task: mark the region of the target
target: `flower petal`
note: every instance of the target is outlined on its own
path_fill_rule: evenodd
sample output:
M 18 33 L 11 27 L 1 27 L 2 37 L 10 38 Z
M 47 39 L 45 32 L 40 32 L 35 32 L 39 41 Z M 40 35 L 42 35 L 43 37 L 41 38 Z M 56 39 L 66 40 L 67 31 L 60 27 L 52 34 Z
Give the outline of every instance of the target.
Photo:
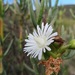
M 47 22 L 44 29 L 44 34 L 45 34 L 49 26 Z
M 51 51 L 51 47 L 50 49 L 47 45 L 46 48 L 48 51 Z
M 46 51 L 45 47 L 43 50 L 44 54 Z
M 42 27 L 42 33 L 44 29 L 44 25 L 43 21 L 41 27 L 42 25 L 41 29 Z
M 42 50 L 39 51 L 38 59 L 41 60 L 42 56 Z
M 33 39 L 34 36 L 31 34 L 29 34 L 28 39 L 34 40 Z
M 34 28 L 33 34 L 34 36 L 38 36 L 38 35 L 35 29 Z
M 49 39 L 46 44 L 47 45 L 49 45 L 53 42 L 55 41 L 51 39 Z
M 50 38 L 53 37 L 57 36 L 59 34 L 56 32 L 52 34 L 51 33 Z
M 46 33 L 47 36 L 51 35 L 51 34 L 53 30 L 52 26 L 49 26 L 49 27 Z
M 41 34 L 41 30 L 38 24 L 37 26 L 37 30 L 39 37 Z
M 39 54 L 39 52 L 41 51 L 37 50 L 32 57 L 36 58 Z

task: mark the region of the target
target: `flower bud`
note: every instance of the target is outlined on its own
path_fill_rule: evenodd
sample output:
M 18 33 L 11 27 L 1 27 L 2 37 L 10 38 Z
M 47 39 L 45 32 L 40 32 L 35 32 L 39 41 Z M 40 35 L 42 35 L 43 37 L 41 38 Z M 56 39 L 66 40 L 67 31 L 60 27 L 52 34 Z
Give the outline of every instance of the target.
M 71 40 L 69 44 L 70 44 L 69 48 L 71 49 L 75 49 L 75 39 Z

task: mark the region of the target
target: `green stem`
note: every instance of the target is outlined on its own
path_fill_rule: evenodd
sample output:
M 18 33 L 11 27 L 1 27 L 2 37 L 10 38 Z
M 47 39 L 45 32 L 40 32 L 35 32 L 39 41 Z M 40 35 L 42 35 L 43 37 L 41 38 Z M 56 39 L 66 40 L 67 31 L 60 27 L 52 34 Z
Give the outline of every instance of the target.
M 30 59 L 33 66 L 34 72 L 35 70 L 35 75 L 39 75 L 38 69 L 37 66 L 35 59 L 31 58 Z
M 55 53 L 51 52 L 50 51 L 50 55 L 55 58 L 57 58 L 57 55 Z
M 2 0 L 0 0 L 0 17 L 2 17 L 3 13 L 3 4 Z
M 73 18 L 75 19 L 75 15 L 72 9 L 70 9 L 70 12 Z
M 66 48 L 67 50 L 70 46 L 70 44 L 68 45 L 62 46 L 62 47 L 58 49 L 57 53 L 64 53 L 62 52 L 66 51 Z
M 39 26 L 41 24 L 42 16 L 43 18 L 44 6 L 44 0 L 42 0 L 41 5 L 41 6 L 38 18 L 37 23 Z
M 34 26 L 36 28 L 37 23 L 36 20 L 34 13 L 32 6 L 31 0 L 28 0 L 28 2 L 30 13 L 31 19 Z
M 49 7 L 51 7 L 51 0 L 49 0 Z
M 30 72 L 34 73 L 36 72 L 27 65 L 28 64 L 23 63 L 24 67 L 30 71 Z

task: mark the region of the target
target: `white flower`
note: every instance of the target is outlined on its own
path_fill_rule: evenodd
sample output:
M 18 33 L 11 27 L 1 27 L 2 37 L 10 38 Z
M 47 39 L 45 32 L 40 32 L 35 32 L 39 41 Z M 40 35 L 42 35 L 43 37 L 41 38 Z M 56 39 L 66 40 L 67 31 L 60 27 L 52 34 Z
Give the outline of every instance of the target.
M 43 22 L 40 29 L 39 25 L 37 25 L 37 31 L 35 30 L 34 29 L 33 34 L 29 34 L 28 39 L 25 39 L 26 42 L 24 50 L 26 52 L 28 52 L 27 56 L 30 55 L 35 58 L 38 56 L 39 61 L 42 57 L 42 53 L 44 52 L 45 54 L 46 50 L 51 51 L 51 48 L 48 46 L 55 41 L 53 40 L 56 35 L 57 37 L 57 32 L 53 33 L 52 34 L 53 30 L 53 29 L 51 25 L 48 25 L 48 23 L 46 23 L 45 27 Z

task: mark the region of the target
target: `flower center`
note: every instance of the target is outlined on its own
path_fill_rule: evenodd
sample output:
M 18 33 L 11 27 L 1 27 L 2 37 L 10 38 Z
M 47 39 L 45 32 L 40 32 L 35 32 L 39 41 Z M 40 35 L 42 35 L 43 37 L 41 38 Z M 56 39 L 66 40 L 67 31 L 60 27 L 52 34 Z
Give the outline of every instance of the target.
M 37 44 L 40 48 L 45 46 L 46 40 L 46 38 L 44 37 L 39 36 L 34 38 Z

